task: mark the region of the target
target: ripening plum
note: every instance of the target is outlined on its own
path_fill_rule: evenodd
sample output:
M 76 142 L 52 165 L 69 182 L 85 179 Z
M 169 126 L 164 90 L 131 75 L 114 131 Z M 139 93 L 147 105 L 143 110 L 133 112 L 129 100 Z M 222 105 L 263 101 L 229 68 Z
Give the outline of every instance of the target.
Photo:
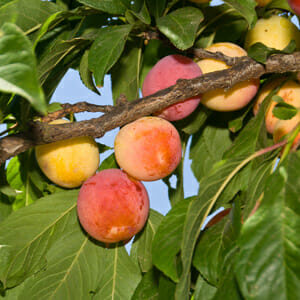
M 284 83 L 276 94 L 281 97 L 283 101 L 295 107 L 300 109 L 300 84 L 293 80 L 289 80 Z M 270 82 L 263 87 L 260 92 L 253 108 L 253 111 L 255 115 L 257 114 L 260 106 L 263 101 L 269 94 L 272 90 L 279 86 L 283 79 L 284 78 L 280 78 Z M 273 134 L 276 124 L 280 120 L 273 115 L 273 109 L 277 103 L 271 100 L 265 114 L 265 123 L 267 131 L 271 134 Z
M 149 181 L 157 180 L 163 178 L 172 173 L 180 162 L 182 154 L 180 136 L 176 129 L 170 122 L 158 117 L 143 117 L 121 128 L 116 137 L 114 145 L 116 159 L 120 167 L 131 176 L 138 180 Z
M 273 139 L 275 143 L 279 142 L 282 138 L 288 134 L 298 126 L 300 125 L 300 110 L 292 119 L 286 120 L 279 120 L 276 124 L 274 130 Z M 292 149 L 296 149 L 300 144 L 300 132 L 299 132 L 294 140 L 292 145 Z
M 242 82 L 238 83 L 228 90 L 226 92 L 222 89 L 217 89 L 207 92 L 202 95 L 201 103 L 210 109 L 217 111 L 233 111 L 238 110 L 242 108 L 248 104 L 257 92 L 259 85 L 259 79 L 252 79 Z M 228 56 L 233 57 L 238 57 L 247 55 L 246 51 L 242 48 L 232 43 L 226 42 L 221 43 L 216 43 L 206 48 L 206 50 L 213 52 L 220 52 Z M 218 71 L 229 68 L 226 63 L 215 59 L 203 59 L 198 62 L 198 64 L 204 74 L 211 72 Z
M 288 0 L 288 3 L 289 5 L 295 13 L 299 16 L 300 16 L 300 0 Z
M 142 93 L 144 97 L 175 84 L 178 79 L 191 79 L 202 75 L 201 69 L 199 67 L 192 59 L 181 55 L 169 55 L 158 61 L 148 73 L 143 83 L 142 89 Z M 160 117 L 170 121 L 174 121 L 182 119 L 186 117 L 194 111 L 200 102 L 200 95 L 185 100 L 181 102 L 172 105 L 155 114 Z
M 45 175 L 53 182 L 62 187 L 69 188 L 79 187 L 83 182 L 91 176 L 94 175 L 99 165 L 99 152 L 97 144 L 92 137 L 85 136 L 83 137 L 78 137 L 43 145 L 36 146 L 35 151 L 37 161 L 40 168 Z M 62 120 L 55 120 L 49 124 L 62 124 L 70 121 L 60 119 Z
M 149 200 L 147 192 L 143 184 L 129 176 L 124 172 L 118 169 L 107 169 L 99 172 L 84 182 L 80 189 L 77 204 L 77 211 L 80 223 L 84 229 L 90 236 L 99 241 L 106 243 L 114 243 L 122 241 L 128 241 L 143 228 L 148 217 L 149 211 Z
M 277 49 L 282 50 L 289 44 L 291 40 L 295 40 L 297 48 L 298 50 L 300 47 L 300 34 L 298 28 L 289 20 L 282 16 L 274 15 L 266 19 L 262 18 L 258 20 L 253 28 L 247 32 L 245 43 L 245 49 L 247 49 L 252 45 L 258 42 L 262 43 L 268 47 Z

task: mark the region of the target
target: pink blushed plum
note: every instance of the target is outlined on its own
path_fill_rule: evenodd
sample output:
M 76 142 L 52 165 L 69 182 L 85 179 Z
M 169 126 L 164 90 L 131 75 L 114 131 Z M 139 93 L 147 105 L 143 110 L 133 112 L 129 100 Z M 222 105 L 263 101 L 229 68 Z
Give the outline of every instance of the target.
M 143 117 L 123 127 L 116 136 L 114 146 L 116 159 L 120 167 L 131 176 L 138 180 L 151 181 L 161 179 L 172 173 L 178 165 L 181 159 L 182 153 L 180 137 L 178 132 L 174 126 L 168 121 L 158 117 Z
M 191 79 L 202 75 L 202 72 L 199 66 L 191 59 L 187 57 L 180 55 L 170 55 L 163 58 L 157 62 L 149 72 L 146 77 L 143 83 L 142 92 L 143 96 L 145 97 L 154 93 L 160 90 L 168 87 L 175 84 L 178 79 Z M 199 96 L 193 97 L 172 105 L 155 114 L 158 116 L 165 119 L 170 121 L 174 121 L 182 119 L 188 116 L 195 110 L 198 105 L 200 101 L 200 94 Z
M 130 239 L 143 228 L 147 219 L 149 211 L 149 199 L 146 189 L 142 183 L 130 177 L 124 172 L 118 169 L 106 169 L 89 178 L 85 181 L 80 190 L 77 203 L 77 211 L 80 223 L 84 229 L 90 236 L 99 241 L 106 243 L 115 243 L 121 241 L 126 241 Z

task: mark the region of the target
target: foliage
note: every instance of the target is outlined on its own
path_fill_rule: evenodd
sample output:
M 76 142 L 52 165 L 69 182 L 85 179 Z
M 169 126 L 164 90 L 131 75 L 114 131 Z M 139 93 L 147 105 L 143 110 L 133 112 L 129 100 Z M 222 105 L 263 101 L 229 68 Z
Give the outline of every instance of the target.
M 215 299 L 300 299 L 300 175 L 300 152 L 289 153 L 274 170 L 274 166 L 280 156 L 280 150 L 271 151 L 272 140 L 265 130 L 264 118 L 268 99 L 254 118 L 251 105 L 237 112 L 212 112 L 200 105 L 194 113 L 184 120 L 175 122 L 185 147 L 191 139 L 191 147 L 186 150 L 192 162 L 192 170 L 200 186 L 198 194 L 184 199 L 182 163 L 176 171 L 177 187 L 173 188 L 166 177 L 172 208 L 165 217 L 152 209 L 145 227 L 134 239 L 130 252 L 121 244 L 106 246 L 90 238 L 79 225 L 76 212 L 77 189 L 65 190 L 51 183 L 40 171 L 32 149 L 13 158 L 5 165 L 0 166 L 0 299 L 140 299 Z M 28 123 L 41 115 L 62 108 L 56 104 L 49 104 L 53 93 L 62 78 L 70 67 L 79 71 L 83 85 L 97 94 L 106 74 L 111 74 L 113 95 L 112 104 L 122 93 L 131 101 L 138 98 L 140 85 L 148 71 L 162 57 L 170 53 L 191 55 L 190 47 L 206 47 L 214 42 L 228 41 L 243 45 L 245 34 L 255 23 L 257 18 L 279 12 L 291 17 L 291 12 L 285 1 L 274 0 L 265 8 L 257 10 L 255 0 L 229 0 L 216 6 L 212 6 L 179 0 L 73 0 L 42 1 L 38 0 L 0 0 L 0 123 L 10 127 L 16 125 L 8 134 L 20 133 L 28 128 Z M 273 96 L 277 103 L 273 113 L 280 119 L 291 119 L 298 109 Z M 250 56 L 264 63 L 269 55 L 279 52 L 260 43 L 249 49 Z M 205 228 L 206 218 L 222 207 L 231 207 L 230 214 L 213 227 Z M 98 170 L 118 167 L 113 154 L 101 163 Z M 295 49 L 293 41 L 282 53 L 292 53 Z M 146 33 L 159 33 L 160 39 L 148 39 Z M 98 145 L 102 152 L 112 149 L 104 145 Z M 271 78 L 270 74 L 261 78 L 262 82 Z

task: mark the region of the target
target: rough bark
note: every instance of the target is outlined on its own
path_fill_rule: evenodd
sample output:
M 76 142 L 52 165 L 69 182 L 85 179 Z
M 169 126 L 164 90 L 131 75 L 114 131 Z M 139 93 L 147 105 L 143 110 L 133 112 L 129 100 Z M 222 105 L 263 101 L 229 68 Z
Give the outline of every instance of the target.
M 8 159 L 23 152 L 32 147 L 39 144 L 44 144 L 79 136 L 90 136 L 96 138 L 102 137 L 107 132 L 113 129 L 124 125 L 141 117 L 149 115 L 168 106 L 183 100 L 214 89 L 220 88 L 226 90 L 239 82 L 255 78 L 259 78 L 263 75 L 269 73 L 280 73 L 300 71 L 300 52 L 296 52 L 292 54 L 279 54 L 270 56 L 265 65 L 256 62 L 249 57 L 231 58 L 224 56 L 219 53 L 213 54 L 208 52 L 198 51 L 198 56 L 205 57 L 214 57 L 225 61 L 232 66 L 230 69 L 209 73 L 193 79 L 188 80 L 182 79 L 178 80 L 176 84 L 166 89 L 160 91 L 152 95 L 129 102 L 124 101 L 124 97 L 118 101 L 118 105 L 114 106 L 99 106 L 81 102 L 76 105 L 71 105 L 67 104 L 63 105 L 63 109 L 47 117 L 43 118 L 43 122 L 37 121 L 31 122 L 29 131 L 21 134 L 7 136 L 0 139 L 0 165 Z M 79 112 L 82 111 L 100 111 L 105 113 L 101 116 L 92 120 L 56 125 L 50 125 L 46 122 L 63 116 L 72 112 Z

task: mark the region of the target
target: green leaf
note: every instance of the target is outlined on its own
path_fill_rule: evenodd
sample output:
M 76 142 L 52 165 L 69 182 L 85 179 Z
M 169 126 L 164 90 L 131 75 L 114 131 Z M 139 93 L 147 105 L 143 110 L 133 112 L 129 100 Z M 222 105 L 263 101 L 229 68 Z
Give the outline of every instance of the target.
M 225 258 L 235 245 L 235 242 L 237 237 L 234 231 L 232 222 L 229 216 L 225 216 L 220 222 L 216 224 L 204 231 L 201 235 L 200 239 L 194 253 L 193 264 L 207 281 L 214 286 L 218 286 L 222 275 L 221 273 L 223 266 Z
M 206 107 L 202 105 L 198 105 L 196 109 L 192 114 L 185 118 L 181 120 L 176 122 L 176 127 L 180 128 L 180 130 L 190 135 L 196 133 L 205 123 L 208 118 L 212 112 L 213 111 L 206 108 Z
M 248 26 L 251 28 L 254 24 L 256 22 L 257 16 L 255 9 L 256 3 L 255 1 L 251 0 L 225 0 L 223 1 L 234 9 L 248 22 Z
M 111 249 L 107 249 L 104 253 L 105 253 L 103 260 L 103 266 L 101 271 L 102 275 L 100 278 L 100 282 L 98 286 L 98 290 L 93 299 L 98 300 L 114 299 L 123 300 L 130 300 L 141 279 L 141 275 L 139 270 L 128 255 L 126 251 L 125 247 L 117 247 Z
M 208 209 L 211 202 L 216 196 L 219 189 L 223 187 L 221 195 L 216 199 L 217 201 L 214 207 L 217 208 L 230 201 L 239 190 L 240 186 L 236 185 L 228 189 L 228 182 L 227 185 L 227 192 L 224 194 L 224 182 L 236 167 L 239 166 L 245 157 L 238 157 L 226 160 L 225 160 L 218 163 L 200 182 L 200 186 L 199 195 L 190 202 L 186 213 L 181 243 L 181 250 L 182 272 L 176 290 L 176 296 L 180 299 L 186 299 L 188 291 L 190 287 L 190 270 L 194 249 L 203 224 L 208 213 Z
M 136 46 L 137 43 L 129 42 L 122 56 L 112 69 L 111 73 L 112 89 L 114 104 L 121 94 L 125 95 L 128 101 L 136 100 L 139 96 L 139 83 L 141 64 L 142 57 L 142 53 L 141 48 Z
M 291 105 L 285 102 L 279 102 L 281 103 L 277 103 L 275 107 L 274 107 L 272 111 L 273 115 L 279 119 L 283 120 L 287 120 L 291 119 L 297 114 L 298 110 L 298 109 Z
M 75 209 L 77 197 L 77 191 L 66 191 L 52 195 L 43 198 L 29 206 L 18 210 L 8 216 L 0 225 L 0 280 L 5 288 L 14 286 L 19 284 L 37 271 L 46 265 L 45 255 L 55 240 L 60 236 L 69 220 L 71 211 Z
M 16 26 L 8 23 L 3 25 L 0 31 L 0 90 L 7 93 L 15 93 L 27 99 L 36 110 L 44 114 L 46 113 L 46 104 L 42 90 L 39 84 L 36 66 L 36 62 L 31 43 L 21 30 Z
M 100 95 L 100 93 L 94 83 L 92 73 L 89 69 L 88 66 L 88 61 L 89 51 L 87 50 L 82 57 L 81 62 L 80 60 L 79 73 L 80 77 L 84 85 L 89 89 L 99 95 Z
M 33 300 L 44 299 L 87 299 L 91 296 L 91 292 L 95 291 L 103 271 L 102 265 L 106 250 L 90 240 L 86 234 L 82 230 L 78 222 L 75 208 L 70 215 L 70 221 L 64 228 L 63 232 L 46 254 L 47 265 L 47 269 L 39 272 L 28 280 L 25 284 L 23 291 L 20 296 L 20 299 L 29 299 Z
M 214 164 L 222 159 L 224 153 L 229 147 L 232 143 L 229 130 L 226 128 L 217 127 L 212 125 L 207 124 L 204 129 L 198 132 L 192 136 L 192 140 L 189 157 L 192 161 L 191 167 L 194 174 L 198 181 L 206 175 L 210 171 Z
M 145 0 L 138 0 L 134 1 L 133 5 L 130 11 L 134 16 L 144 23 L 148 25 L 150 25 L 151 21 L 151 18 L 148 11 Z
M 58 13 L 59 9 L 57 5 L 53 3 L 48 1 L 32 0 L 14 0 L 1 7 L 0 8 L 0 27 L 7 22 L 16 24 L 20 28 L 27 34 L 35 32 L 40 29 L 43 23 L 53 14 Z
M 168 299 L 174 299 L 175 291 L 176 286 L 174 282 L 167 277 L 162 274 L 161 275 L 159 279 L 159 300 Z
M 293 12 L 291 8 L 288 3 L 288 1 L 284 0 L 272 0 L 267 6 L 268 9 L 273 9 L 271 8 L 279 9 L 283 9 L 288 11 Z
M 167 15 L 162 17 L 157 20 L 157 26 L 162 33 L 167 36 L 170 40 L 178 49 L 183 50 L 187 49 L 193 46 L 196 36 L 197 31 L 200 24 L 204 18 L 202 12 L 198 9 L 194 7 L 185 7 L 176 10 Z
M 62 107 L 61 103 L 55 102 L 50 103 L 52 104 L 48 104 L 47 109 L 47 113 L 51 113 L 62 109 Z
M 126 10 L 130 7 L 130 0 L 100 0 L 102 1 L 96 0 L 78 0 L 78 2 L 99 10 L 112 14 L 124 14 Z
M 252 45 L 248 50 L 248 56 L 249 56 L 258 62 L 263 63 L 265 63 L 270 55 L 279 53 L 286 54 L 290 54 L 294 52 L 296 48 L 296 43 L 293 39 L 283 50 L 279 50 L 274 48 L 271 48 L 266 46 L 262 43 L 258 42 Z
M 114 153 L 113 153 L 105 159 L 100 165 L 98 169 L 98 172 L 105 169 L 115 168 L 119 168 L 118 164 L 117 164 Z
M 202 299 L 208 300 L 212 300 L 215 294 L 217 289 L 212 285 L 205 281 L 201 275 L 199 273 L 195 288 L 194 296 L 194 300 L 204 300 Z
M 152 256 L 153 264 L 165 274 L 169 277 L 174 281 L 178 281 L 179 276 L 178 275 L 176 262 L 177 258 L 177 255 L 180 250 L 180 246 L 182 238 L 184 222 L 186 211 L 190 202 L 194 198 L 189 198 L 181 201 L 176 204 L 163 219 L 161 223 L 156 232 L 152 245 Z
M 236 261 L 235 271 L 239 285 L 245 298 L 250 299 L 296 299 L 300 298 L 300 245 L 299 237 L 300 225 L 300 208 L 299 201 L 300 185 L 299 176 L 300 162 L 299 153 L 291 154 L 286 160 L 267 181 L 262 202 L 256 213 L 246 220 L 242 228 L 241 235 L 239 241 L 240 252 Z
M 12 211 L 12 207 L 10 203 L 8 202 L 6 197 L 0 192 L 0 223 L 4 220 L 10 215 Z
M 159 300 L 158 279 L 158 272 L 154 269 L 150 269 L 143 277 L 135 291 L 134 296 L 133 294 L 132 300 L 141 300 L 145 299 L 150 300 Z
M 32 168 L 34 158 L 35 159 L 32 151 L 24 153 L 11 159 L 8 165 L 7 170 L 7 180 L 9 184 L 15 191 L 16 195 L 13 205 L 13 209 L 16 210 L 24 206 L 28 206 L 40 197 L 42 194 L 35 190 L 30 178 L 30 171 Z
M 150 14 L 152 15 L 157 19 L 161 16 L 162 16 L 164 10 L 166 5 L 167 0 L 146 0 L 147 4 L 147 5 L 149 9 Z
M 132 25 L 122 25 L 118 26 L 112 26 L 101 28 L 98 32 L 98 36 L 92 45 L 89 53 L 89 57 L 88 61 L 89 65 L 89 68 L 94 74 L 96 84 L 100 86 L 103 85 L 104 76 L 111 68 L 117 61 L 120 57 L 122 53 L 127 39 L 130 32 L 132 28 Z
M 268 156 L 264 156 L 260 159 L 256 159 L 253 164 L 249 178 L 248 188 L 244 193 L 242 200 L 244 202 L 243 217 L 244 222 L 253 211 L 257 203 L 265 188 L 266 180 L 270 177 L 272 170 L 274 167 L 274 160 L 277 157 L 273 154 Z
M 136 256 L 139 263 L 140 268 L 142 272 L 147 272 L 153 267 L 152 260 L 152 242 L 158 227 L 164 217 L 159 213 L 151 209 L 149 215 L 147 222 L 145 226 L 141 232 L 137 234 L 132 245 L 131 252 L 134 252 Z

